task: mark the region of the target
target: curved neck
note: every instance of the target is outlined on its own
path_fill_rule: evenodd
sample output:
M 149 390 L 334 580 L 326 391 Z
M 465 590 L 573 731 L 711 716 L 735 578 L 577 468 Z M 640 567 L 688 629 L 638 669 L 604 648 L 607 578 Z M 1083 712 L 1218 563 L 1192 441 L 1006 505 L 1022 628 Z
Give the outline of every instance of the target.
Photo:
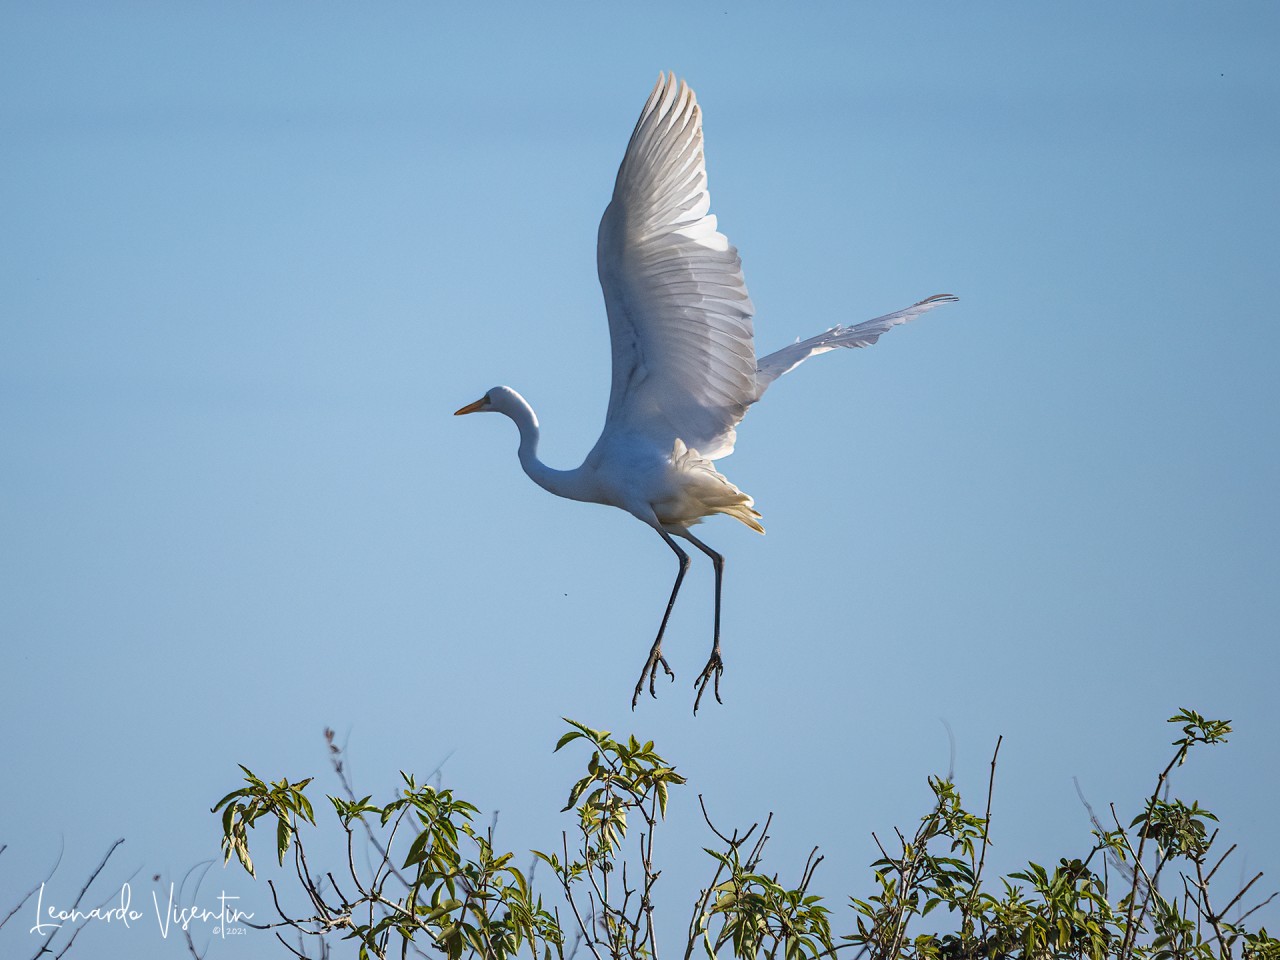
M 574 500 L 589 500 L 581 481 L 581 468 L 573 470 L 558 470 L 549 467 L 538 459 L 537 451 L 540 435 L 538 420 L 531 406 L 520 397 L 520 404 L 513 409 L 502 411 L 516 424 L 520 438 L 518 457 L 524 472 L 538 485 L 553 494 Z

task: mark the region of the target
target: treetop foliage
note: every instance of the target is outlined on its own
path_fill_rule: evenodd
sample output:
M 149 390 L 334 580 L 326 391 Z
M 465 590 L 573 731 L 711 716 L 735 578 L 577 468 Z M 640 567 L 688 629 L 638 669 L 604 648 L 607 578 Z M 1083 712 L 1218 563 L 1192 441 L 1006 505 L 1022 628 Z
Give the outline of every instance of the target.
M 246 784 L 220 800 L 224 862 L 233 857 L 254 876 L 248 836 L 263 818 L 274 821 L 278 864 L 291 857 L 303 908 L 286 911 L 272 882 L 279 921 L 265 925 L 294 956 L 326 958 L 336 941 L 353 940 L 360 960 L 413 955 L 504 960 L 527 954 L 534 960 L 564 960 L 584 952 L 597 960 L 649 960 L 676 942 L 685 960 L 695 956 L 791 960 L 843 955 L 861 960 L 1037 960 L 1062 957 L 1083 960 L 1280 960 L 1280 941 L 1246 923 L 1273 896 L 1246 908 L 1245 899 L 1262 874 L 1223 894 L 1213 878 L 1236 847 L 1217 852 L 1217 817 L 1196 802 L 1171 797 L 1169 777 L 1196 746 L 1224 743 L 1231 725 L 1184 709 L 1168 720 L 1182 729 L 1173 753 L 1138 813 L 1125 823 L 1111 805 L 1106 823 L 1090 808 L 1093 831 L 1088 846 L 1050 866 L 1033 863 L 990 882 L 984 875 L 999 745 L 992 756 L 984 813 L 968 810 L 950 778 L 929 777 L 934 801 L 911 836 L 897 829 L 887 846 L 873 833 L 881 856 L 871 864 L 870 892 L 850 897 L 834 934 L 833 909 L 809 889 L 822 858 L 815 847 L 792 883 L 762 868 L 770 821 L 726 834 L 702 811 L 714 843 L 706 847 L 709 876 L 676 940 L 657 916 L 652 895 L 661 873 L 654 856 L 654 836 L 665 818 L 670 790 L 686 781 L 649 743 L 570 721 L 555 750 L 579 744 L 589 753 L 585 773 L 570 789 L 566 806 L 576 821 L 549 852 L 531 852 L 555 877 L 551 906 L 493 840 L 493 828 L 476 828 L 478 808 L 443 788 L 404 774 L 401 791 L 384 805 L 354 794 L 330 730 L 325 732 L 346 797 L 328 797 L 346 844 L 347 862 L 340 870 L 316 870 L 308 863 L 302 828 L 317 826 L 306 779 L 265 781 L 242 766 Z

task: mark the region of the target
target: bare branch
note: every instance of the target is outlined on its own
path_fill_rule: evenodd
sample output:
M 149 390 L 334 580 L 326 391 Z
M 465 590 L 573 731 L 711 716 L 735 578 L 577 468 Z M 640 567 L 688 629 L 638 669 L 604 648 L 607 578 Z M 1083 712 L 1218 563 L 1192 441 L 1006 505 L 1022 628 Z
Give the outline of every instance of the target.
M 976 900 L 980 887 L 980 882 L 985 864 L 985 859 L 989 841 L 989 833 L 991 818 L 991 810 L 994 787 L 994 782 L 999 751 L 1004 737 L 999 734 L 990 764 L 990 769 L 987 799 L 985 809 L 979 861 L 973 879 L 970 894 L 966 901 L 964 912 L 966 920 Z
M 1213 876 L 1229 856 L 1236 850 L 1238 845 L 1233 843 L 1204 878 L 1203 883 L 1206 884 L 1210 882 Z
M 1256 911 L 1269 904 L 1280 895 L 1280 890 L 1269 896 L 1264 900 L 1239 916 L 1236 921 L 1237 926 L 1241 923 Z
M 1230 911 L 1232 907 L 1242 899 L 1247 892 L 1264 874 L 1260 871 L 1244 886 L 1226 906 L 1221 912 L 1221 916 L 1225 917 Z
M 14 915 L 18 913 L 30 898 L 36 894 L 52 877 L 60 864 L 65 851 L 65 838 L 60 839 L 59 850 L 54 862 L 42 880 L 37 882 L 22 898 L 18 903 L 0 922 L 1 929 Z
M 73 913 L 79 909 L 80 904 L 88 890 L 100 873 L 118 846 L 124 842 L 124 838 L 118 838 L 110 847 L 97 866 L 91 873 L 77 896 L 70 909 Z M 45 953 L 52 953 L 52 942 L 66 927 L 59 927 L 34 954 L 32 960 L 35 960 Z M 73 942 L 83 924 L 70 933 L 70 940 Z

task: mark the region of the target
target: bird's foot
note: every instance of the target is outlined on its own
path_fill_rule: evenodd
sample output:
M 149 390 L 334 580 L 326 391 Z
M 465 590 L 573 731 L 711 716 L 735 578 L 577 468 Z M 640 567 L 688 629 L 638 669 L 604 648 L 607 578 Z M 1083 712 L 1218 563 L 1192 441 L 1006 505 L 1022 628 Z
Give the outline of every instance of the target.
M 703 695 L 709 682 L 711 682 L 715 698 L 718 703 L 723 703 L 719 693 L 719 681 L 724 669 L 718 644 L 717 644 L 699 677 L 695 682 L 695 688 L 697 692 L 694 708 L 694 714 L 696 715 Z
M 661 653 L 660 644 L 655 644 L 652 649 L 636 685 L 632 702 L 633 711 L 643 691 L 646 677 L 648 677 L 650 696 L 656 699 L 655 682 L 659 664 L 673 683 L 676 676 Z

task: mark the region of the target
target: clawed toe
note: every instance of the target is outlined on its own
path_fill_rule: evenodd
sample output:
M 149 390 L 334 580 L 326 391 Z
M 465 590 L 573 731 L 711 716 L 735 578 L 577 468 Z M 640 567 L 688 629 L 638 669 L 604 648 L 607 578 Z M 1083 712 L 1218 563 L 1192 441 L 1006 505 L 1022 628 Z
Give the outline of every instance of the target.
M 674 671 L 669 666 L 665 658 L 659 655 L 658 662 L 659 663 L 672 683 L 675 679 Z M 656 668 L 650 670 L 650 682 L 649 686 L 651 697 L 656 698 L 656 692 L 654 688 L 656 677 Z
M 719 681 L 724 669 L 722 660 L 718 648 L 712 652 L 706 665 L 695 683 L 697 694 L 694 707 L 694 714 L 696 715 L 703 695 L 709 682 L 711 682 L 715 698 L 718 703 L 723 703 L 719 693 Z
M 633 711 L 642 694 L 647 676 L 650 696 L 656 699 L 656 692 L 655 685 L 658 665 L 660 665 L 670 680 L 674 682 L 675 674 L 661 653 L 660 647 L 654 646 L 637 682 L 633 696 L 632 705 Z

